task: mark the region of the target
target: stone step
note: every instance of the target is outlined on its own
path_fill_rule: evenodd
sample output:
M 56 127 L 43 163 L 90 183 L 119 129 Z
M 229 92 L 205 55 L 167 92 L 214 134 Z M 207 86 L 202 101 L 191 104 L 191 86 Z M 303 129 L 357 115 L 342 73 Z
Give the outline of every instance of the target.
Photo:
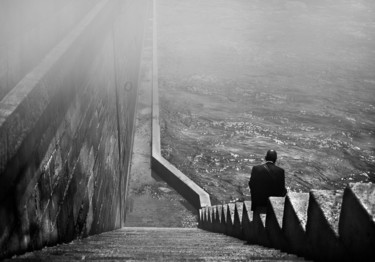
M 277 250 L 255 245 L 248 245 L 243 241 L 226 235 L 209 232 L 195 228 L 148 228 L 129 227 L 93 236 L 80 240 L 76 240 L 70 243 L 48 248 L 13 258 L 16 261 L 50 261 L 95 260 L 109 260 L 113 261 L 120 260 L 143 261 L 241 261 L 247 261 L 251 260 L 262 261 L 276 260 L 281 261 L 296 261 L 304 260 L 296 256 L 281 252 Z

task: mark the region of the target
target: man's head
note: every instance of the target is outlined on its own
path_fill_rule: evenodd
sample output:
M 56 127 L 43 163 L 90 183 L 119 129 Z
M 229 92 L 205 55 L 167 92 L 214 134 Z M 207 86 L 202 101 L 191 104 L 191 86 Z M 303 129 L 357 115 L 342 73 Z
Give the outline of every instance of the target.
M 265 159 L 266 161 L 270 161 L 274 163 L 275 163 L 277 158 L 277 154 L 275 150 L 268 150 L 266 154 Z

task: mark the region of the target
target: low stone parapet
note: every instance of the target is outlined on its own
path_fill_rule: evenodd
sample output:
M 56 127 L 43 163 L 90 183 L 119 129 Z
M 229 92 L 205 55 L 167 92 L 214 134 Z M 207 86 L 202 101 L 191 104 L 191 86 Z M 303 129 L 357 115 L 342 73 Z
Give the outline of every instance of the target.
M 214 223 L 214 228 L 213 226 L 214 232 L 222 233 L 226 233 L 224 231 L 224 229 L 221 225 L 222 216 L 221 215 L 223 211 L 223 206 L 221 205 L 216 205 L 213 211 L 214 212 L 216 213 Z
M 242 223 L 242 231 L 244 239 L 248 241 L 249 242 L 251 242 L 254 237 L 253 236 L 251 231 L 252 225 L 253 215 L 253 211 L 251 211 L 251 201 L 244 201 L 243 204 Z
M 353 258 L 357 258 L 360 260 L 372 260 L 368 258 L 375 258 L 375 185 L 372 183 L 368 184 L 360 183 L 350 184 L 350 186 L 346 188 L 344 192 L 342 206 L 339 221 L 339 236 L 343 243 L 345 248 Z
M 231 236 L 235 236 L 234 231 L 234 224 L 235 204 L 233 203 L 229 203 L 227 206 L 227 221 L 225 226 L 225 230 L 226 234 Z
M 375 257 L 375 221 L 374 217 L 375 211 L 375 183 L 350 183 L 344 192 L 339 190 L 313 190 L 309 193 L 303 193 L 289 192 L 286 197 L 270 197 L 266 212 L 251 212 L 251 201 L 247 201 L 207 207 L 200 210 L 199 227 L 215 232 L 222 233 L 246 240 L 250 243 L 271 247 L 299 255 L 309 259 L 321 261 L 366 259 L 372 261 Z
M 287 250 L 287 241 L 283 232 L 282 233 L 283 217 L 284 213 L 285 197 L 270 197 L 269 200 L 266 216 L 266 229 L 268 237 L 270 242 L 270 246 L 284 251 Z
M 251 230 L 253 235 L 252 239 L 255 241 L 250 243 L 254 244 L 257 244 L 265 246 L 270 246 L 270 244 L 268 236 L 266 230 L 266 212 L 256 211 L 253 214 L 253 219 L 252 230 Z
M 292 192 L 287 195 L 284 206 L 283 225 L 282 230 L 288 242 L 287 251 L 295 254 L 303 256 L 306 252 L 307 246 L 307 241 L 305 232 L 306 230 L 307 214 L 309 195 L 308 193 L 296 193 Z
M 243 233 L 242 230 L 242 225 L 243 207 L 243 203 L 241 202 L 236 202 L 235 205 L 234 219 L 233 226 L 233 236 L 234 236 L 240 239 L 244 239 Z
M 152 103 L 152 153 L 151 166 L 154 171 L 197 209 L 207 206 L 211 206 L 210 195 L 162 156 L 161 151 L 160 134 L 159 111 L 158 77 L 158 71 L 157 38 L 157 26 L 156 21 L 154 18 L 153 29 L 153 77 L 152 84 L 153 88 Z M 156 8 L 154 4 L 153 13 L 156 18 Z
M 306 234 L 309 248 L 308 253 L 315 257 L 325 260 L 331 260 L 336 259 L 343 260 L 346 256 L 343 246 L 339 238 L 338 229 L 339 218 L 342 204 L 343 191 L 327 190 L 312 190 L 310 193 L 308 211 L 308 218 L 306 226 Z M 324 256 L 320 257 L 322 253 Z
M 228 215 L 227 211 L 228 209 L 228 205 L 226 204 L 222 206 L 222 210 L 220 223 L 220 227 L 219 231 L 223 233 L 226 233 L 226 226 L 228 222 Z

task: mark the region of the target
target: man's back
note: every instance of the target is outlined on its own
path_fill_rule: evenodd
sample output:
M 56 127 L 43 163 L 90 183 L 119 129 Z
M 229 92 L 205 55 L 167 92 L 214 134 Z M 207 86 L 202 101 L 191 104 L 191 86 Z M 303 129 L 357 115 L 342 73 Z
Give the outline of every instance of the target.
M 286 192 L 285 185 L 285 173 L 283 168 L 277 167 L 273 162 L 267 162 L 267 163 L 253 167 L 250 180 L 249 185 L 251 191 L 252 201 L 252 210 L 255 210 L 255 208 L 261 206 L 265 207 L 267 204 L 267 200 L 269 196 L 285 196 Z

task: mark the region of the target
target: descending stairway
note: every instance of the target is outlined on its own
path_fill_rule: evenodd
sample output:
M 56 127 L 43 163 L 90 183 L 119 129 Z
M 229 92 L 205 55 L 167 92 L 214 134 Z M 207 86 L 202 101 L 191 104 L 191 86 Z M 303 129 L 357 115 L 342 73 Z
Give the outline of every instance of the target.
M 244 241 L 221 234 L 217 234 L 199 229 L 195 228 L 166 228 L 129 227 L 89 237 L 85 239 L 74 241 L 68 244 L 63 244 L 13 258 L 14 260 L 25 261 L 68 261 L 77 260 L 144 261 L 267 261 L 271 260 L 284 261 L 300 261 L 304 259 L 277 250 L 254 245 L 247 245 Z

